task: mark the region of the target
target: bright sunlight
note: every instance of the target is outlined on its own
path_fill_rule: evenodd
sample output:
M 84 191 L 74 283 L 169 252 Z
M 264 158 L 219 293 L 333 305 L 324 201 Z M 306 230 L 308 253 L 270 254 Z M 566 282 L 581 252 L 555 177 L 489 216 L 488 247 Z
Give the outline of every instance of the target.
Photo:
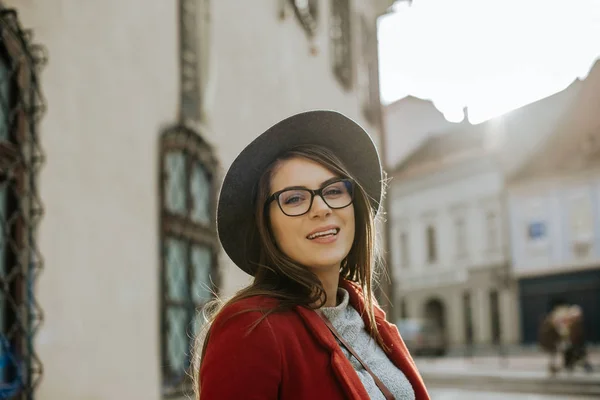
M 381 93 L 384 105 L 409 95 L 431 100 L 450 122 L 459 122 L 464 118 L 463 107 L 468 106 L 470 123 L 479 123 L 563 90 L 575 79 L 586 77 L 591 67 L 600 54 L 600 0 L 414 0 L 410 6 L 408 1 L 398 1 L 392 14 L 382 17 L 379 22 L 379 38 Z

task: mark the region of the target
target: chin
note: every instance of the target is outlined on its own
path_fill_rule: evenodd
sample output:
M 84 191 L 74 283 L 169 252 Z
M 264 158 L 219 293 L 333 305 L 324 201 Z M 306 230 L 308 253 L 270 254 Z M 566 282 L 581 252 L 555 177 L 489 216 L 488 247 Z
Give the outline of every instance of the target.
M 327 256 L 318 256 L 306 265 L 313 265 L 317 269 L 322 270 L 330 268 L 334 266 L 339 266 L 345 257 L 345 255 L 331 255 Z
M 314 265 L 315 270 L 320 270 L 322 271 L 340 265 L 342 260 L 340 259 L 332 259 L 331 261 L 327 260 L 319 259 L 319 261 L 308 265 Z

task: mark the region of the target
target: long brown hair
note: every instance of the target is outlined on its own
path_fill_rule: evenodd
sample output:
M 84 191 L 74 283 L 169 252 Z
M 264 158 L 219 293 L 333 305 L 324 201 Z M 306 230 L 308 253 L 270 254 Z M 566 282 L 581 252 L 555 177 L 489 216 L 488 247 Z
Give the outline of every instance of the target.
M 263 315 L 253 326 L 259 323 L 271 313 L 286 311 L 297 305 L 315 309 L 322 307 L 327 301 L 326 293 L 320 281 L 314 273 L 282 252 L 276 245 L 269 221 L 268 210 L 264 205 L 271 192 L 270 184 L 273 173 L 282 161 L 300 157 L 316 162 L 343 178 L 353 178 L 340 160 L 328 149 L 313 145 L 303 145 L 291 149 L 280 156 L 265 169 L 258 183 L 255 198 L 255 215 L 248 230 L 246 247 L 248 260 L 255 266 L 254 280 L 251 284 L 238 292 L 225 303 L 217 298 L 203 309 L 205 325 L 195 341 L 192 373 L 196 398 L 199 399 L 199 371 L 210 337 L 210 327 L 222 308 L 228 305 L 253 296 L 268 296 L 278 299 L 278 307 L 262 311 Z M 376 326 L 373 308 L 375 301 L 373 284 L 381 259 L 376 245 L 375 212 L 371 206 L 368 196 L 358 182 L 356 182 L 354 200 L 355 224 L 355 238 L 348 255 L 341 263 L 340 277 L 355 282 L 362 288 L 365 302 L 365 311 L 370 322 L 372 336 L 381 347 L 386 348 Z

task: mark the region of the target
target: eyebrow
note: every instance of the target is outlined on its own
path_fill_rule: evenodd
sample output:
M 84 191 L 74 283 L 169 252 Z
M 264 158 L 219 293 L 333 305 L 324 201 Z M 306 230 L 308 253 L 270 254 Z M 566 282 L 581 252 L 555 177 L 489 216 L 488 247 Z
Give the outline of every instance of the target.
M 344 178 L 338 177 L 340 176 L 335 176 L 324 181 L 320 184 L 319 188 L 322 188 L 335 181 L 337 181 Z M 282 189 L 275 192 L 275 193 L 287 190 L 300 189 L 309 189 L 305 186 L 289 186 L 291 187 L 286 187 Z

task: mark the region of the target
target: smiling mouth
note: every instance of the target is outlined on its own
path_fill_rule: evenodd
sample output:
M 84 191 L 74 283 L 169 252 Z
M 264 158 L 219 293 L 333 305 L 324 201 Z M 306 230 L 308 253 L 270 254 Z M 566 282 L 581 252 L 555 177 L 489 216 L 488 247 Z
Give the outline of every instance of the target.
M 340 230 L 339 228 L 334 228 L 320 232 L 317 232 L 309 235 L 308 234 L 307 239 L 312 240 L 318 238 L 334 236 L 338 234 Z

